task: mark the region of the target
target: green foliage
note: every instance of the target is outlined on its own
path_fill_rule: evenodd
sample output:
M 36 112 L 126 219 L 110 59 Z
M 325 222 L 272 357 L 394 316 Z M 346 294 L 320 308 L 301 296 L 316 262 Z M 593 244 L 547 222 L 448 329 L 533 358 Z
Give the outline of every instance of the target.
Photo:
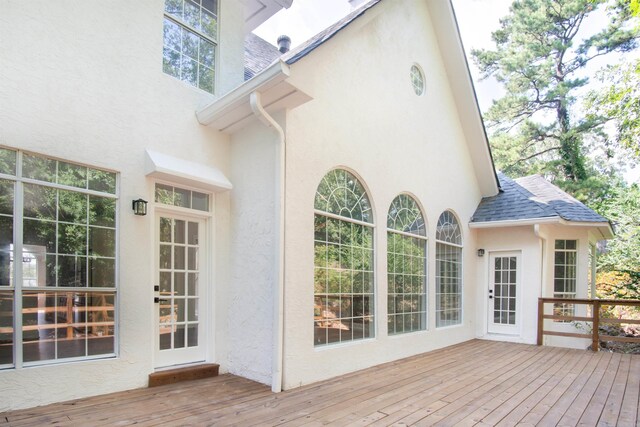
M 634 62 L 622 65 L 610 65 L 598 75 L 598 79 L 604 84 L 603 88 L 590 91 L 587 100 L 587 106 L 590 120 L 606 121 L 611 120 L 615 123 L 617 140 L 621 146 L 629 148 L 637 158 L 640 158 L 640 59 Z
M 640 272 L 640 186 L 635 184 L 629 187 L 621 186 L 614 188 L 610 196 L 596 206 L 597 211 L 612 221 L 615 227 L 616 235 L 614 239 L 608 242 L 606 252 L 599 257 L 598 262 L 599 269 L 606 270 L 622 270 Z
M 472 54 L 484 77 L 492 76 L 504 85 L 507 94 L 496 101 L 485 115 L 498 168 L 511 176 L 542 172 L 548 178 L 582 183 L 596 172 L 586 155 L 585 140 L 602 139 L 602 123 L 595 116 L 581 117 L 576 108 L 576 92 L 589 83 L 580 73 L 593 58 L 615 52 L 628 52 L 636 47 L 637 29 L 629 28 L 630 10 L 623 3 L 611 0 L 517 0 L 512 3 L 509 15 L 500 20 L 501 26 L 493 34 L 496 50 L 473 50 Z M 599 31 L 586 34 L 588 17 L 598 8 L 606 8 L 609 18 L 609 25 Z

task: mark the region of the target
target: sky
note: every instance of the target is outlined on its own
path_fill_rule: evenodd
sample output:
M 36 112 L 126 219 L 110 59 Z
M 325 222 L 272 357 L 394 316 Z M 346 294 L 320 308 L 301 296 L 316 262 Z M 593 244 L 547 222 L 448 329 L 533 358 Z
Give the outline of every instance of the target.
M 287 34 L 292 40 L 292 48 L 302 43 L 330 25 L 342 18 L 352 10 L 347 0 L 294 0 L 292 6 L 288 9 L 283 9 L 253 32 L 275 45 L 279 35 Z M 454 7 L 464 47 L 468 54 L 472 49 L 485 48 L 493 48 L 491 33 L 499 27 L 499 19 L 503 16 L 507 15 L 511 1 L 507 0 L 453 0 Z M 474 82 L 480 106 L 482 110 L 488 109 L 494 99 L 498 99 L 503 93 L 502 87 L 493 80 L 480 80 L 479 73 L 472 61 L 469 61 L 470 69 Z M 640 166 L 625 174 L 625 179 L 629 182 L 640 182 Z M 599 25 L 595 21 L 593 25 Z

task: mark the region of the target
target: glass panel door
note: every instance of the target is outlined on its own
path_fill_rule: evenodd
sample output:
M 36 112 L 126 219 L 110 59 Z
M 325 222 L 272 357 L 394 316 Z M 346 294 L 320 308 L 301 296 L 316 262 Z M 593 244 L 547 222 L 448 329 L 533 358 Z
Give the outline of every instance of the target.
M 490 268 L 488 304 L 488 333 L 510 334 L 514 335 L 519 333 L 519 303 L 520 297 L 519 280 L 519 264 L 520 258 L 519 253 L 497 253 L 489 255 Z
M 203 319 L 203 309 L 201 284 L 203 251 L 204 220 L 185 218 L 172 215 L 162 214 L 157 217 L 158 248 L 157 253 L 157 282 L 154 300 L 156 316 L 156 367 L 195 362 L 205 360 L 205 351 Z

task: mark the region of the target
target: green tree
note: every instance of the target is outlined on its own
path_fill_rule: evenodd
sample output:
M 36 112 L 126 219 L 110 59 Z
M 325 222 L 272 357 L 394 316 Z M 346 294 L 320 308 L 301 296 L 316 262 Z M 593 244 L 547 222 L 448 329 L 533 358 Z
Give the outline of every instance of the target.
M 616 137 L 619 144 L 630 149 L 634 154 L 636 158 L 640 158 L 640 59 L 623 64 L 610 65 L 598 75 L 599 80 L 604 84 L 603 89 L 593 90 L 589 93 L 587 105 L 591 120 L 614 121 L 616 128 Z M 629 0 L 629 9 L 634 16 L 640 17 L 640 0 Z
M 582 184 L 600 187 L 603 183 L 588 179 L 599 173 L 586 156 L 587 146 L 606 137 L 601 128 L 602 123 L 592 117 L 581 117 L 576 106 L 576 93 L 588 83 L 588 78 L 583 77 L 583 69 L 595 58 L 615 52 L 628 52 L 636 47 L 637 30 L 627 25 L 632 15 L 622 0 L 515 0 L 511 7 L 509 15 L 500 20 L 501 27 L 492 34 L 496 50 L 473 50 L 472 54 L 484 77 L 494 76 L 506 88 L 506 95 L 496 101 L 485 115 L 498 167 L 509 175 L 521 175 L 529 173 L 543 173 L 565 188 Z M 599 9 L 606 10 L 610 23 L 602 30 L 585 35 L 589 16 Z
M 640 187 L 637 183 L 630 186 L 617 186 L 610 197 L 602 202 L 596 207 L 599 212 L 611 220 L 614 225 L 616 233 L 616 237 L 607 243 L 607 251 L 598 258 L 598 267 L 602 270 L 614 270 L 636 272 L 640 272 Z

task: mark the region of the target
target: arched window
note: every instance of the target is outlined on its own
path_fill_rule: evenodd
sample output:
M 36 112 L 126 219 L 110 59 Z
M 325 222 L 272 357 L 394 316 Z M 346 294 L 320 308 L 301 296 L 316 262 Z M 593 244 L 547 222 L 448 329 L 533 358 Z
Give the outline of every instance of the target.
M 462 320 L 462 237 L 459 224 L 452 211 L 444 211 L 439 218 L 436 231 L 436 327 L 440 327 L 460 324 Z
M 426 299 L 427 281 L 426 270 L 427 234 L 423 215 L 416 201 L 410 195 L 402 194 L 395 198 L 390 207 L 387 220 L 388 322 L 388 331 L 389 335 L 417 331 L 426 329 Z
M 374 337 L 374 286 L 372 209 L 365 189 L 354 175 L 342 169 L 337 169 L 328 173 L 322 180 L 317 190 L 315 200 L 314 321 L 314 345 L 319 346 Z

